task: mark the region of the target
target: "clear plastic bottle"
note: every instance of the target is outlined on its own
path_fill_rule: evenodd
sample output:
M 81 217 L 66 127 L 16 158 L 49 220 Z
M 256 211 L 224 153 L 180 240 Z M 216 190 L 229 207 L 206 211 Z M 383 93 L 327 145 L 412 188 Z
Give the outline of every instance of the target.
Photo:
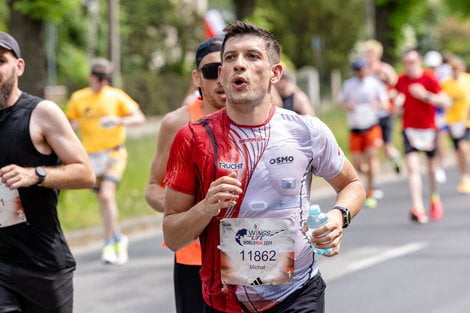
M 321 212 L 320 206 L 315 204 L 310 206 L 309 215 L 306 222 L 308 226 L 308 229 L 306 233 L 307 239 L 311 245 L 313 250 L 316 254 L 321 255 L 328 254 L 332 252 L 332 248 L 324 249 L 320 249 L 316 248 L 314 244 L 310 240 L 315 229 L 320 227 L 328 222 L 328 217 L 325 213 Z

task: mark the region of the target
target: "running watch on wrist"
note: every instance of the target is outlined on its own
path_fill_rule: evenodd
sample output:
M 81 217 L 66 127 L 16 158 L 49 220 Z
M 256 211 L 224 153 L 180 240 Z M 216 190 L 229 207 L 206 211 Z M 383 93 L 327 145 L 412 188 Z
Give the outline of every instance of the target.
M 351 215 L 349 209 L 345 207 L 340 206 L 336 206 L 332 209 L 336 209 L 340 211 L 341 211 L 343 218 L 343 228 L 347 228 L 349 225 L 351 221 Z
M 38 184 L 40 187 L 46 177 L 47 175 L 47 173 L 44 167 L 40 166 L 37 166 L 35 169 L 35 173 L 38 178 L 37 186 Z

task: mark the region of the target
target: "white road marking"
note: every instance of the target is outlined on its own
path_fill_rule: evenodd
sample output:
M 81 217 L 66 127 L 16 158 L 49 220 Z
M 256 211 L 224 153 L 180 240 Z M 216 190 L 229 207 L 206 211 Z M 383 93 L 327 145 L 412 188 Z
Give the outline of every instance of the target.
M 396 247 L 370 247 L 360 248 L 344 254 L 340 254 L 332 258 L 326 258 L 322 257 L 320 260 L 320 271 L 325 279 L 327 281 L 331 281 L 351 273 L 362 270 L 380 263 L 418 251 L 428 246 L 430 244 L 423 242 L 416 242 Z

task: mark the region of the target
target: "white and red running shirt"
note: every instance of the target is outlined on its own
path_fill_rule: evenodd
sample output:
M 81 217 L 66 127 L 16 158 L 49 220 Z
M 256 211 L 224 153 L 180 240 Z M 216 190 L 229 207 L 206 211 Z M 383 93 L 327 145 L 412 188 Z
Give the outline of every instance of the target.
M 200 273 L 203 284 L 203 295 L 206 303 L 216 310 L 226 312 L 261 312 L 276 305 L 318 273 L 318 265 L 311 247 L 301 229 L 308 215 L 312 174 L 327 179 L 337 176 L 343 167 L 345 158 L 330 129 L 316 117 L 302 116 L 290 111 L 273 106 L 269 117 L 263 124 L 254 126 L 241 126 L 230 120 L 224 108 L 196 122 L 191 123 L 179 130 L 172 145 L 165 180 L 168 187 L 180 192 L 196 196 L 197 203 L 204 198 L 212 181 L 233 171 L 237 172 L 243 192 L 240 196 L 236 206 L 222 210 L 218 216 L 213 218 L 200 236 L 202 251 L 202 268 Z

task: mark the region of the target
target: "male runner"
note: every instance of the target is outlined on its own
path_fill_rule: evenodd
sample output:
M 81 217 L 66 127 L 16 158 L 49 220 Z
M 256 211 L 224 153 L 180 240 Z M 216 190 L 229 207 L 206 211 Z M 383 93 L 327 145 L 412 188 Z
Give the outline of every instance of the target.
M 364 159 L 367 165 L 365 173 L 367 177 L 367 195 L 364 205 L 369 208 L 375 208 L 377 205 L 377 200 L 374 194 L 375 181 L 378 174 L 379 163 L 377 152 L 383 143 L 378 111 L 386 109 L 388 98 L 385 87 L 374 77 L 369 74 L 369 69 L 367 65 L 367 61 L 363 58 L 358 58 L 353 61 L 351 66 L 354 72 L 354 76 L 346 80 L 343 85 L 338 98 L 340 108 L 344 109 L 348 112 L 347 117 L 350 134 L 349 142 L 353 163 L 357 171 L 361 171 L 361 165 Z
M 307 95 L 295 84 L 294 79 L 291 74 L 284 71 L 284 72 L 280 80 L 275 86 L 278 93 L 282 100 L 282 107 L 293 111 L 299 114 L 306 115 L 310 115 L 314 116 L 315 112 L 312 105 L 309 100 Z
M 203 265 L 201 271 L 205 304 L 204 312 L 299 312 L 324 312 L 324 283 L 319 273 L 310 240 L 319 248 L 334 248 L 329 257 L 339 253 L 343 229 L 358 212 L 365 197 L 365 191 L 353 167 L 345 157 L 328 127 L 316 118 L 302 115 L 272 105 L 270 91 L 283 75 L 280 60 L 280 46 L 271 33 L 255 25 L 238 21 L 224 29 L 226 33 L 221 53 L 222 65 L 219 71 L 219 79 L 226 93 L 226 107 L 179 130 L 171 148 L 166 178 L 165 211 L 163 225 L 164 239 L 169 248 L 176 251 L 198 237 L 201 241 Z M 334 208 L 328 211 L 329 222 L 315 231 L 314 236 L 308 239 L 302 231 L 308 214 L 312 174 L 324 177 L 338 193 Z
M 75 129 L 79 129 L 83 143 L 90 157 L 97 180 L 94 191 L 99 204 L 104 226 L 104 242 L 101 259 L 107 264 L 115 264 L 122 265 L 128 262 L 128 237 L 120 232 L 118 207 L 116 198 L 117 186 L 125 170 L 127 162 L 127 151 L 124 146 L 126 138 L 126 127 L 140 124 L 144 122 L 145 118 L 137 103 L 123 91 L 109 85 L 112 68 L 111 63 L 105 59 L 98 59 L 93 62 L 89 79 L 89 86 L 73 93 L 67 105 L 66 114 Z
M 222 87 L 218 81 L 218 69 L 220 65 L 220 52 L 223 38 L 212 38 L 203 42 L 197 49 L 195 62 L 196 68 L 192 73 L 193 84 L 199 91 L 200 97 L 180 108 L 165 115 L 162 121 L 157 142 L 157 149 L 152 161 L 149 181 L 146 191 L 146 199 L 148 204 L 157 211 L 164 212 L 164 185 L 163 181 L 166 171 L 170 148 L 177 130 L 190 122 L 198 120 L 208 114 L 216 111 L 225 106 L 225 94 Z M 194 240 L 189 245 L 175 252 L 174 275 L 174 286 L 176 307 L 177 313 L 200 313 L 203 305 L 201 280 L 199 276 L 201 265 L 201 256 L 199 240 Z
M 407 168 L 409 185 L 413 207 L 410 212 L 411 219 L 419 223 L 426 223 L 428 219 L 424 208 L 421 172 L 421 162 L 419 152 L 425 152 L 427 159 L 428 176 L 431 195 L 429 213 L 432 220 L 436 221 L 442 218 L 444 213 L 438 191 L 435 177 L 436 165 L 435 159 L 437 148 L 437 130 L 435 112 L 437 107 L 447 107 L 451 101 L 443 92 L 435 76 L 423 69 L 419 53 L 413 49 L 403 53 L 402 60 L 406 72 L 399 77 L 396 88 L 405 98 L 403 106 L 403 132 L 405 156 L 405 161 Z
M 447 152 L 447 135 L 448 127 L 446 124 L 445 112 L 441 107 L 436 107 L 436 115 L 437 137 L 438 143 L 437 147 L 436 166 L 435 175 L 437 183 L 445 183 L 447 180 L 447 176 L 444 168 L 444 164 Z M 443 80 L 451 78 L 452 72 L 450 66 L 441 53 L 434 50 L 432 50 L 425 53 L 423 58 L 423 62 L 426 71 L 428 71 L 433 74 L 440 84 Z
M 53 102 L 44 100 L 21 91 L 18 86 L 18 79 L 25 71 L 25 61 L 21 57 L 20 47 L 15 39 L 7 33 L 0 32 L 0 312 L 45 313 L 73 313 L 73 274 L 76 264 L 62 232 L 57 213 L 58 189 L 90 188 L 96 182 L 86 153 L 60 108 Z

